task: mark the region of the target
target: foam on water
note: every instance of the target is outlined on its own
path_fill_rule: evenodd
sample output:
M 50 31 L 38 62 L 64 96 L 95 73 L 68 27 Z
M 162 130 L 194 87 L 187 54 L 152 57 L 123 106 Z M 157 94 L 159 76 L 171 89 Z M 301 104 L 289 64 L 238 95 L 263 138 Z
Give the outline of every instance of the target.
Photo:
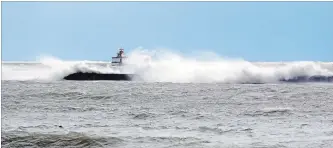
M 144 81 L 153 82 L 209 82 L 232 83 L 265 83 L 276 82 L 280 79 L 288 79 L 300 76 L 313 76 L 317 75 L 324 76 L 333 76 L 333 62 L 318 62 L 310 61 L 288 62 L 280 62 L 254 63 L 239 59 L 223 58 L 215 54 L 207 52 L 202 53 L 198 56 L 187 57 L 182 55 L 165 50 L 152 51 L 142 50 L 135 50 L 128 54 L 127 66 L 125 66 L 121 69 L 112 67 L 109 62 L 93 61 L 64 61 L 57 58 L 46 56 L 37 59 L 37 64 L 32 64 L 24 63 L 18 64 L 2 63 L 2 80 L 60 80 L 64 77 L 72 73 L 80 71 L 85 72 L 116 73 L 134 73 L 140 75 Z

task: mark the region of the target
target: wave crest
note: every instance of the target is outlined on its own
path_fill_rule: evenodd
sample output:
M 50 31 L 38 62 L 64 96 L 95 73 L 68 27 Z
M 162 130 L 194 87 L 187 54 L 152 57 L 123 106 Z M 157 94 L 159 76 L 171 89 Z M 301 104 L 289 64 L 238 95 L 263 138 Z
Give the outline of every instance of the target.
M 3 63 L 3 80 L 59 80 L 72 73 L 79 72 L 112 73 L 131 73 L 138 74 L 144 81 L 151 82 L 156 82 L 199 83 L 208 83 L 212 82 L 221 83 L 274 83 L 283 80 L 287 81 L 292 80 L 302 80 L 306 81 L 316 76 L 322 77 L 329 81 L 329 77 L 333 77 L 333 62 L 327 62 L 302 61 L 294 62 L 251 62 L 240 59 L 228 59 L 220 57 L 214 54 L 202 54 L 198 57 L 187 57 L 164 50 L 160 51 L 135 50 L 128 55 L 127 65 L 121 68 L 112 67 L 109 62 L 95 61 L 65 61 L 51 57 L 42 57 L 37 64 L 19 63 Z
M 2 146 L 7 147 L 69 147 L 67 146 L 74 147 L 104 147 L 105 145 L 112 146 L 120 144 L 125 140 L 121 140 L 123 139 L 112 137 L 94 137 L 88 136 L 84 134 L 75 132 L 71 132 L 66 134 L 48 134 L 36 133 L 16 132 L 4 132 L 6 133 L 2 133 L 1 142 Z

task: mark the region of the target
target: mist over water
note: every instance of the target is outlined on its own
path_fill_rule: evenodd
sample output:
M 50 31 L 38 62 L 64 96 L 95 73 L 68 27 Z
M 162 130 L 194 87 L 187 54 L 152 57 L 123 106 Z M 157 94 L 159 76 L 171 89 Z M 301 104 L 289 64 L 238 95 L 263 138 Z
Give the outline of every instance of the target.
M 205 52 L 198 53 L 197 56 L 184 56 L 180 54 L 166 50 L 153 50 L 153 51 L 138 49 L 126 54 L 128 58 L 125 62 L 126 66 L 119 68 L 111 66 L 111 61 L 65 61 L 55 57 L 47 56 L 43 56 L 38 58 L 35 63 L 8 63 L 6 62 L 2 64 L 2 80 L 41 80 L 52 81 L 59 80 L 68 75 L 79 71 L 86 72 L 113 73 L 131 73 L 138 74 L 144 81 L 151 82 L 173 82 L 186 83 L 190 82 L 197 83 L 209 83 L 213 82 L 222 83 L 276 83 L 280 78 L 288 79 L 299 76 L 313 76 L 317 75 L 324 76 L 333 76 L 333 62 L 316 62 L 312 61 L 286 62 L 257 62 L 255 63 L 240 59 L 224 58 L 213 53 Z

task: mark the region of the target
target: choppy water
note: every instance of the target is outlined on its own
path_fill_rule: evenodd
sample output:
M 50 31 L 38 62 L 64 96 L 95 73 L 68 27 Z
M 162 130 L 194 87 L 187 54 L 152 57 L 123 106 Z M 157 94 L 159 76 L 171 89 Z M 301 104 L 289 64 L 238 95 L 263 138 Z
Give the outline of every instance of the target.
M 36 81 L 6 81 L 2 80 L 2 128 L 1 143 L 3 147 L 119 147 L 124 148 L 149 147 L 153 148 L 168 147 L 186 147 L 190 148 L 203 147 L 240 147 L 244 148 L 253 147 L 289 147 L 330 148 L 333 144 L 333 85 L 316 83 L 292 84 L 261 84 L 257 85 L 241 84 L 195 83 L 157 83 L 135 82 L 83 82 L 61 81 L 40 82 Z

